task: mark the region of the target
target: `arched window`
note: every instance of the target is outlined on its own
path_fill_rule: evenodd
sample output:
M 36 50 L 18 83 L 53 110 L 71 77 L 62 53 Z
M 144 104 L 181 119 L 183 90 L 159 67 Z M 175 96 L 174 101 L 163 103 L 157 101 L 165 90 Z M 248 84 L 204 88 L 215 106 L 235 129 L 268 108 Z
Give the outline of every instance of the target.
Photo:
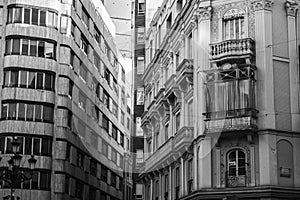
M 223 38 L 224 40 L 237 39 L 242 39 L 246 37 L 245 26 L 245 11 L 240 9 L 230 9 L 224 14 L 223 19 Z
M 228 176 L 241 176 L 246 175 L 246 157 L 244 152 L 240 149 L 236 149 L 231 151 L 228 153 L 228 159 L 227 163 L 228 169 Z

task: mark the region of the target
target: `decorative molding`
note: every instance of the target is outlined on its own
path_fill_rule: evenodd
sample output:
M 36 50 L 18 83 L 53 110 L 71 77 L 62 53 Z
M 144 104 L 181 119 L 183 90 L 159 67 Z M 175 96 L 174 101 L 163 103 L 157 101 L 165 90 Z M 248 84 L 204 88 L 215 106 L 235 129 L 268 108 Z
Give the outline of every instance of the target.
M 223 19 L 229 19 L 241 17 L 245 16 L 245 11 L 243 9 L 235 8 L 233 9 L 231 9 L 226 12 L 223 16 Z
M 287 0 L 286 5 L 286 9 L 288 16 L 296 17 L 297 12 L 298 8 L 298 3 L 297 5 L 296 1 L 291 0 Z
M 212 7 L 210 6 L 206 7 L 199 7 L 197 11 L 196 12 L 197 17 L 199 24 L 201 21 L 210 20 L 212 17 Z
M 255 12 L 256 11 L 263 10 L 267 10 L 272 11 L 273 5 L 274 4 L 273 0 L 256 0 L 252 2 L 252 4 Z

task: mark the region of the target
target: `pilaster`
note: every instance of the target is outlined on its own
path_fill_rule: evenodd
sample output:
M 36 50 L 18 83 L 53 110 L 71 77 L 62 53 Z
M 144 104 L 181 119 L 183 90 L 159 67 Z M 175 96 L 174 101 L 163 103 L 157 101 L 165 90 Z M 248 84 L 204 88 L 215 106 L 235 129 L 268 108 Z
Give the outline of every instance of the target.
M 257 0 L 252 2 L 252 5 L 255 11 L 255 31 L 256 53 L 256 64 L 258 69 L 257 78 L 257 107 L 260 112 L 258 123 L 259 128 L 264 129 L 275 129 L 275 113 L 274 94 L 273 59 L 272 61 L 273 53 L 272 24 L 272 14 L 273 0 Z
M 179 168 L 181 168 L 180 173 L 181 178 L 180 179 L 181 183 L 180 192 L 180 196 L 183 196 L 184 194 L 184 181 L 185 183 L 184 178 L 185 178 L 184 173 L 184 159 L 182 158 L 180 158 L 180 163 L 181 167 Z
M 212 148 L 211 143 L 211 138 L 209 137 L 207 137 L 200 142 L 200 147 L 198 156 L 199 162 L 198 167 L 199 177 L 199 189 L 210 188 L 212 187 L 212 174 L 211 155 Z
M 286 5 L 287 18 L 288 22 L 288 27 L 287 32 L 288 30 L 289 59 L 290 81 L 291 106 L 292 126 L 292 131 L 299 132 L 300 130 L 300 125 L 299 120 L 300 122 L 299 107 L 299 90 L 300 92 L 299 83 L 299 70 L 297 66 L 297 59 L 298 61 L 297 54 L 298 50 L 297 49 L 297 45 L 296 16 L 298 8 L 298 4 L 294 1 L 290 0 L 287 0 Z

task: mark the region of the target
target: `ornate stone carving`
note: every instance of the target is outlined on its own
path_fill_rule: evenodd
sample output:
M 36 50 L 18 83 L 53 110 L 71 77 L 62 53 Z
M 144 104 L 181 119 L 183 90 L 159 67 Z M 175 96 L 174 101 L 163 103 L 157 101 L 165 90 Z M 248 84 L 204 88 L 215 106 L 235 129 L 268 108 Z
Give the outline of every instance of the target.
M 296 1 L 291 0 L 287 0 L 286 5 L 287 14 L 290 16 L 295 17 L 297 13 L 298 7 L 298 3 L 297 5 Z
M 198 22 L 200 22 L 206 20 L 210 20 L 212 16 L 212 7 L 210 6 L 206 7 L 199 7 L 197 11 L 196 10 L 197 19 L 198 17 Z
M 273 0 L 256 0 L 252 2 L 253 7 L 255 11 L 263 10 L 267 10 L 272 11 L 273 5 L 274 4 Z

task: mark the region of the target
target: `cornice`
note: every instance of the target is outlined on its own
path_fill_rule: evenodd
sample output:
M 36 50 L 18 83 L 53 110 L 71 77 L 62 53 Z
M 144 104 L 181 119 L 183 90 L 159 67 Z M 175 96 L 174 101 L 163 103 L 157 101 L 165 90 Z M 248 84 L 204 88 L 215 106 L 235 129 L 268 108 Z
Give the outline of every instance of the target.
M 287 0 L 286 3 L 286 9 L 288 16 L 296 17 L 297 12 L 298 8 L 298 3 L 297 5 L 296 1 L 292 0 Z
M 264 10 L 272 11 L 274 2 L 272 1 L 274 0 L 256 0 L 251 3 L 252 4 L 255 11 Z

